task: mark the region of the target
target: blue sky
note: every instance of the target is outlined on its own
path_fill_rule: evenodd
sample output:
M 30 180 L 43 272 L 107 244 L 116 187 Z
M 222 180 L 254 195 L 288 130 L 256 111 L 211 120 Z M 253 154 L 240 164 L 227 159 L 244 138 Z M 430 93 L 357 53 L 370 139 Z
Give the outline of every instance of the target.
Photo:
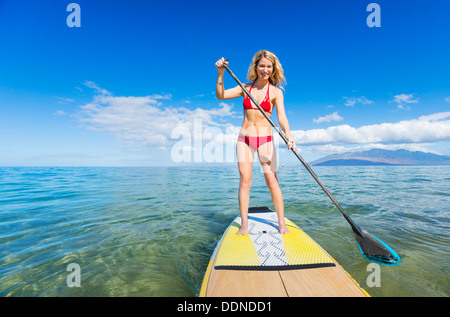
M 270 50 L 278 56 L 284 68 L 287 81 L 285 103 L 291 129 L 304 157 L 309 161 L 332 153 L 376 148 L 420 150 L 450 155 L 450 43 L 449 1 L 376 1 L 380 8 L 381 27 L 370 27 L 366 23 L 370 1 L 357 0 L 329 1 L 133 1 L 79 0 L 81 27 L 68 27 L 66 20 L 70 12 L 65 10 L 71 1 L 56 0 L 30 1 L 0 0 L 0 166 L 122 166 L 171 165 L 186 162 L 232 161 L 236 132 L 242 122 L 242 99 L 219 102 L 214 96 L 216 73 L 214 62 L 222 56 L 229 58 L 231 70 L 244 82 L 251 58 L 260 49 Z M 280 150 L 281 162 L 292 160 L 293 155 Z M 231 88 L 237 84 L 226 74 L 224 87 Z

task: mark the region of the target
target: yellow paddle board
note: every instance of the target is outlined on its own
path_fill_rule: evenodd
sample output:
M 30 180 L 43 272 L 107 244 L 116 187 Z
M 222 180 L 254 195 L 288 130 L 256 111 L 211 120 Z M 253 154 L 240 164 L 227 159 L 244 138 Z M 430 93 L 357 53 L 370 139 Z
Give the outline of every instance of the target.
M 241 220 L 240 216 L 235 218 L 218 243 L 212 255 L 204 277 L 199 296 L 204 297 L 282 297 L 317 296 L 362 297 L 369 296 L 331 256 L 297 226 L 286 218 L 286 224 L 290 231 L 288 235 L 281 235 L 278 230 L 277 214 L 272 210 L 266 207 L 254 207 L 249 209 L 248 217 L 249 221 L 248 234 L 244 235 L 236 235 L 240 227 Z

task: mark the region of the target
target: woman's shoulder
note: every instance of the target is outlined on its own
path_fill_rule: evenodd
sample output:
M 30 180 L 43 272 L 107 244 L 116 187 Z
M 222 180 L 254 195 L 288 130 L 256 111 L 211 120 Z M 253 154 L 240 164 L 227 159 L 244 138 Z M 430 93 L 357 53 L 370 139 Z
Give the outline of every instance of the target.
M 269 87 L 271 87 L 271 91 L 269 92 L 273 92 L 276 96 L 281 95 L 283 95 L 283 90 L 276 86 L 272 85 Z
M 252 86 L 252 83 L 251 82 L 249 83 L 244 83 L 242 84 L 249 92 Z M 241 87 L 242 95 L 243 96 L 245 97 L 245 94 L 244 89 L 243 91 Z M 239 85 L 238 86 L 239 88 Z

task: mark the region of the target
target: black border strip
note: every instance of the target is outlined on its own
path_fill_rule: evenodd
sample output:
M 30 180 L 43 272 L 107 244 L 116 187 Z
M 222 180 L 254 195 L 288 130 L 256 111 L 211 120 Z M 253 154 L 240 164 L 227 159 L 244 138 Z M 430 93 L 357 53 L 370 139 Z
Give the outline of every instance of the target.
M 333 267 L 337 265 L 334 263 L 317 263 L 313 264 L 303 264 L 293 265 L 271 266 L 249 266 L 227 265 L 221 265 L 213 267 L 216 270 L 238 270 L 261 271 L 279 271 L 290 270 L 309 269 L 327 267 Z
M 272 210 L 267 207 L 263 206 L 260 207 L 249 207 L 248 209 L 248 213 L 261 213 L 272 212 L 276 212 Z

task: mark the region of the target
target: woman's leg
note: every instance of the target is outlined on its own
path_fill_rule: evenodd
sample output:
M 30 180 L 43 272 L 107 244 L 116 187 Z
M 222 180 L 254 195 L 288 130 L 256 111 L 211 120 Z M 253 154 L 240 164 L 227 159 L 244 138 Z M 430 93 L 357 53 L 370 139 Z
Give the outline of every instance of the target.
M 239 200 L 239 204 L 241 219 L 241 227 L 236 234 L 243 235 L 247 233 L 248 227 L 248 212 L 250 196 L 250 191 L 252 179 L 252 169 L 254 154 L 254 149 L 245 143 L 245 142 L 239 141 L 237 143 L 237 153 L 238 165 L 240 176 L 239 195 L 238 193 Z
M 286 226 L 284 216 L 284 206 L 282 193 L 278 181 L 276 173 L 277 165 L 277 161 L 275 147 L 272 141 L 266 143 L 262 145 L 258 148 L 258 153 L 262 168 L 264 173 L 265 179 L 267 186 L 270 191 L 274 207 L 277 213 L 279 225 L 279 230 L 281 234 L 287 234 L 290 232 Z

